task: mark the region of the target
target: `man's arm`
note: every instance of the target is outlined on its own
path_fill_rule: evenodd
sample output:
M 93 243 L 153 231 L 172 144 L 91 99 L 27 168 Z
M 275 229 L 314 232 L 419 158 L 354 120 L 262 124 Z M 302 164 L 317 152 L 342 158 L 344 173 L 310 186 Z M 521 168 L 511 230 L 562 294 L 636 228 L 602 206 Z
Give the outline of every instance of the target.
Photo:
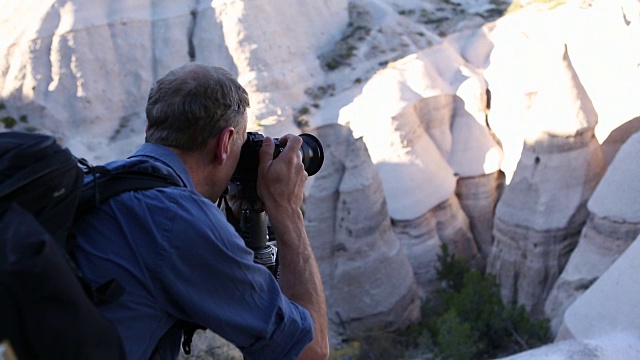
M 279 140 L 285 147 L 277 159 L 273 159 L 275 144 L 269 136 L 264 139 L 260 153 L 260 163 L 258 179 L 258 194 L 264 205 L 278 242 L 278 249 L 280 260 L 280 287 L 286 296 L 309 311 L 314 321 L 314 334 L 312 342 L 308 344 L 300 356 L 299 359 L 326 359 L 329 353 L 327 315 L 323 287 L 317 264 L 306 233 L 301 209 L 307 176 L 300 158 L 299 150 L 303 139 L 293 135 L 286 135 Z

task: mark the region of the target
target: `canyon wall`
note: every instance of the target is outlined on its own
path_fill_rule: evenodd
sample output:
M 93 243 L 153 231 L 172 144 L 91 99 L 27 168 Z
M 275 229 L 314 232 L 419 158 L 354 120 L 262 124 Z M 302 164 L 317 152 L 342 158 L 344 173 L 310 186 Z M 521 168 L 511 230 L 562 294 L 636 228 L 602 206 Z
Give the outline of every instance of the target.
M 472 10 L 453 10 L 442 24 L 427 16 L 450 9 L 430 1 L 352 0 L 305 2 L 120 0 L 107 3 L 49 0 L 37 2 L 4 2 L 0 7 L 0 115 L 2 131 L 32 131 L 53 134 L 76 154 L 98 163 L 129 155 L 144 139 L 144 105 L 151 84 L 170 69 L 192 61 L 221 66 L 234 73 L 251 94 L 250 128 L 274 136 L 305 131 L 316 134 L 327 147 L 323 169 L 308 181 L 305 202 L 305 220 L 325 285 L 333 341 L 365 329 L 402 327 L 419 319 L 419 307 L 438 287 L 435 269 L 440 248 L 444 244 L 475 267 L 496 274 L 504 301 L 522 304 L 535 316 L 552 318 L 554 330 L 577 338 L 584 327 L 572 304 L 584 311 L 588 292 L 608 291 L 610 285 L 594 286 L 633 246 L 639 227 L 635 177 L 640 84 L 640 3 L 635 0 L 601 0 L 568 2 L 561 6 L 534 4 L 499 19 L 484 24 L 493 2 L 481 2 Z M 602 322 L 615 321 L 626 306 L 600 313 Z M 631 283 L 620 296 L 636 296 L 640 289 Z

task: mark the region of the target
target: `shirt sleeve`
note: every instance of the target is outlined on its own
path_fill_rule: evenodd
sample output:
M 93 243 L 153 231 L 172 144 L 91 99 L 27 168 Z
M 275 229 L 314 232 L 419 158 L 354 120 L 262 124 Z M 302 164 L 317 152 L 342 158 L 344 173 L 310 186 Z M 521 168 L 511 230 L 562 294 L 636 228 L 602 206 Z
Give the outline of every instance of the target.
M 172 226 L 163 226 L 167 230 L 162 239 L 157 274 L 167 311 L 177 318 L 201 324 L 236 345 L 248 359 L 294 359 L 311 340 L 313 335 L 313 324 L 309 312 L 283 295 L 275 278 L 264 266 L 253 263 L 253 252 L 245 246 L 244 242 L 214 204 L 203 198 L 195 196 L 180 196 L 175 199 Z

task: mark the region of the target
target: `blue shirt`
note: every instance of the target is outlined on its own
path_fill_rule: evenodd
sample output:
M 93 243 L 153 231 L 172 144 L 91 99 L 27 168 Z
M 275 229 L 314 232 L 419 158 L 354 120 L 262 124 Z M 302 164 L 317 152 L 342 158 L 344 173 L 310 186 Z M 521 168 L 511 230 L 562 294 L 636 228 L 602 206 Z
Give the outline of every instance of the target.
M 185 186 L 129 192 L 116 196 L 85 217 L 77 226 L 77 259 L 79 267 L 91 284 L 96 286 L 114 278 L 127 290 L 119 301 L 100 307 L 101 313 L 116 325 L 123 341 L 127 359 L 148 359 L 158 345 L 154 358 L 177 359 L 182 333 L 172 326 L 179 320 L 201 324 L 236 345 L 248 359 L 294 359 L 311 340 L 313 332 L 312 320 L 307 310 L 289 300 L 281 293 L 277 281 L 265 267 L 253 263 L 253 255 L 217 206 L 197 193 L 185 166 L 174 152 L 164 146 L 145 143 L 131 158 L 152 162 L 173 171 Z M 107 164 L 108 168 L 120 166 L 128 160 L 121 160 Z

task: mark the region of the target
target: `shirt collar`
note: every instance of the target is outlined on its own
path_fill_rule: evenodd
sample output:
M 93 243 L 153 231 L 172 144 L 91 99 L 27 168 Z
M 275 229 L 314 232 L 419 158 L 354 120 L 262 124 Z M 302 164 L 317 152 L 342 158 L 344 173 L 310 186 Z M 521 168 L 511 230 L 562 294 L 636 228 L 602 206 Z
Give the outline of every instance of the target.
M 175 152 L 165 146 L 151 143 L 145 143 L 133 154 L 128 158 L 146 158 L 164 165 L 173 170 L 187 188 L 195 191 L 195 187 L 185 165 Z

